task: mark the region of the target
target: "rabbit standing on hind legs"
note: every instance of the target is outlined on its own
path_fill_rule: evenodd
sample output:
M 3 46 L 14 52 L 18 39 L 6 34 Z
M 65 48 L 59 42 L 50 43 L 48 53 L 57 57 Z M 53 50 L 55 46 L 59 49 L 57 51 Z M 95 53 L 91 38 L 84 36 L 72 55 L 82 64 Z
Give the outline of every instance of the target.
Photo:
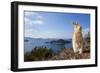
M 81 58 L 81 54 L 83 53 L 83 42 L 82 29 L 80 25 L 76 22 L 73 22 L 74 32 L 73 33 L 72 40 L 73 50 L 75 54 L 75 58 L 77 59 Z

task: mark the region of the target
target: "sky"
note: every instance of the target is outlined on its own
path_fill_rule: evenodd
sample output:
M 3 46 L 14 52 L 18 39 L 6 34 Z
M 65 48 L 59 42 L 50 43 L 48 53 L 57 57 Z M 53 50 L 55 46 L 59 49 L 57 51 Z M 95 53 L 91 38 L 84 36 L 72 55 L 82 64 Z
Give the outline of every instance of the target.
M 90 29 L 90 14 L 74 13 L 69 13 L 53 12 L 45 12 L 29 11 L 24 11 L 24 37 L 39 38 L 49 38 L 64 39 L 68 39 L 72 38 L 73 28 L 73 21 L 77 21 L 81 26 L 82 28 L 82 32 L 84 36 Z

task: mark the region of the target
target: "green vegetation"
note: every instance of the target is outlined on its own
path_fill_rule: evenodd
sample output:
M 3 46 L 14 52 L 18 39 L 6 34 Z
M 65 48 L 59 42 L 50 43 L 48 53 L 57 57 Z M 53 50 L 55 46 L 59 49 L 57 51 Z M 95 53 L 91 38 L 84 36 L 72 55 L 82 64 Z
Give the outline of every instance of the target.
M 25 53 L 24 57 L 24 61 L 36 61 L 43 60 L 47 60 L 52 57 L 53 53 L 52 49 L 49 49 L 45 47 L 46 48 L 40 47 L 39 48 L 35 48 L 30 52 Z
M 88 32 L 88 34 L 86 36 L 86 42 L 89 43 L 90 43 L 90 32 Z
M 90 51 L 90 32 L 87 33 L 89 34 L 87 34 L 85 39 L 86 43 L 86 49 Z

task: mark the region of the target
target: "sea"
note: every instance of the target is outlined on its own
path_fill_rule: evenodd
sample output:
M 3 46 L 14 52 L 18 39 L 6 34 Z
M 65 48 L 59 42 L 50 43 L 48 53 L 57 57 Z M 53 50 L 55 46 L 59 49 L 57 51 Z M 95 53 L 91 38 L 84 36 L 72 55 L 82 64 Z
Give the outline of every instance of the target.
M 44 47 L 42 48 L 46 47 L 48 49 L 52 49 L 52 51 L 56 53 L 60 51 L 62 49 L 68 49 L 72 48 L 72 40 L 70 39 L 62 39 L 65 41 L 69 41 L 71 42 L 63 43 L 56 43 L 58 42 L 54 43 L 56 42 L 52 43 L 50 42 L 52 41 L 56 41 L 59 39 L 48 39 L 36 38 L 24 37 L 24 52 L 26 53 L 27 52 L 31 52 L 34 48 L 38 47 L 36 48 L 40 47 Z

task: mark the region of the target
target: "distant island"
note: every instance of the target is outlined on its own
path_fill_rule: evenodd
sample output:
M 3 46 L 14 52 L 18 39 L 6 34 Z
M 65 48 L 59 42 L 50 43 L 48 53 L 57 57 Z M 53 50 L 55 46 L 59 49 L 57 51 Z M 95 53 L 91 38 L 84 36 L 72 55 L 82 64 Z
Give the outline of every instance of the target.
M 67 40 L 60 39 L 56 40 L 50 41 L 50 43 L 54 43 L 59 44 L 71 43 L 73 41 L 71 40 Z
M 26 39 L 23 41 L 27 42 L 30 41 Z
M 59 39 L 49 38 L 44 39 L 47 40 L 51 40 L 49 41 L 44 42 L 46 43 L 50 43 L 63 44 L 68 43 L 72 43 L 72 39 Z M 31 41 L 34 40 L 45 40 L 42 38 L 33 38 L 25 37 L 24 41 L 27 42 L 31 40 Z

